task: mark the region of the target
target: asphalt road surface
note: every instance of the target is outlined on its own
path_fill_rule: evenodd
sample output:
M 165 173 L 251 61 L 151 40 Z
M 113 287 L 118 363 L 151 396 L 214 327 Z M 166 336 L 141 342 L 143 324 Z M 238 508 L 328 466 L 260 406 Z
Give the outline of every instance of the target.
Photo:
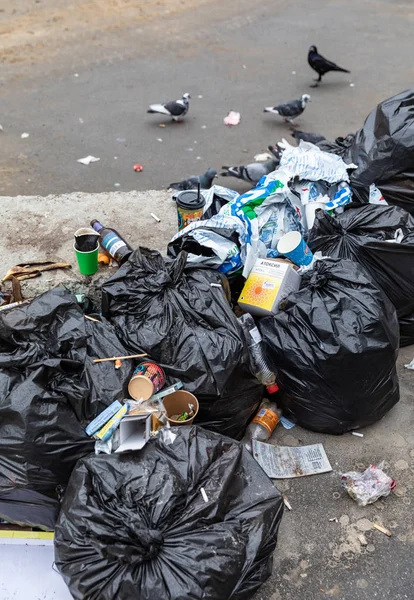
M 263 108 L 310 93 L 313 99 L 298 122 L 301 129 L 319 132 L 330 138 L 356 130 L 376 103 L 413 85 L 412 52 L 413 4 L 395 1 L 320 0 L 311 4 L 303 0 L 292 3 L 284 0 L 232 0 L 216 2 L 167 1 L 160 2 L 158 14 L 142 15 L 125 1 L 116 3 L 120 10 L 109 14 L 90 9 L 82 22 L 83 13 L 62 9 L 73 2 L 58 1 L 62 13 L 54 15 L 51 4 L 46 27 L 36 11 L 30 16 L 17 12 L 25 3 L 3 9 L 3 37 L 7 51 L 2 54 L 2 98 L 0 120 L 4 130 L 0 135 L 0 191 L 2 195 L 63 193 L 73 191 L 98 191 L 161 189 L 173 181 L 213 168 L 250 163 L 255 155 L 285 136 L 292 141 L 289 129 L 277 116 L 263 113 Z M 314 73 L 306 63 L 308 45 L 316 44 L 322 53 L 353 73 L 328 73 L 319 89 L 309 89 Z M 184 123 L 177 124 L 162 116 L 145 114 L 149 104 L 180 97 L 185 91 L 192 95 L 190 111 Z M 233 128 L 224 127 L 223 118 L 231 108 L 241 112 L 241 124 Z M 97 163 L 82 167 L 76 160 L 90 154 L 100 158 Z M 241 191 L 249 187 L 235 180 L 220 178 L 217 183 L 232 184 Z M 13 18 L 15 30 L 7 36 L 8 17 Z M 143 173 L 134 173 L 133 164 L 142 163 Z M 169 4 L 173 9 L 169 15 L 164 13 Z M 41 0 L 39 8 L 51 0 Z

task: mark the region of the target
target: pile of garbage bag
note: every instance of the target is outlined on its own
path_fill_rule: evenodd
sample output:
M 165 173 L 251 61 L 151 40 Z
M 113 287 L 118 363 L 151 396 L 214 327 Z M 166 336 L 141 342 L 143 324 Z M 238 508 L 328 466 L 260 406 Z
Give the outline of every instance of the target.
M 53 529 L 60 505 L 61 494 L 78 459 L 93 451 L 93 441 L 84 432 L 87 423 L 116 399 L 123 400 L 132 371 L 132 364 L 118 371 L 91 363 L 94 357 L 125 354 L 126 350 L 117 337 L 112 326 L 106 322 L 101 323 L 86 319 L 74 296 L 61 286 L 34 299 L 31 303 L 0 314 L 0 516 L 7 521 L 25 524 L 44 529 Z
M 268 351 L 268 360 L 277 371 L 283 409 L 301 426 L 319 432 L 338 434 L 369 425 L 383 417 L 399 400 L 399 389 L 396 368 L 399 338 L 397 317 L 393 306 L 362 266 L 352 261 L 341 259 L 318 260 L 312 269 L 303 275 L 301 289 L 290 295 L 282 302 L 278 314 L 260 319 L 259 328 Z
M 343 213 L 334 217 L 323 211 L 318 211 L 313 228 L 309 231 L 308 244 L 312 251 L 321 251 L 323 255 L 353 260 L 362 265 L 387 295 L 396 309 L 400 321 L 401 345 L 408 345 L 414 342 L 414 217 L 401 208 L 394 206 L 368 205 L 348 209 Z
M 64 499 L 55 535 L 55 561 L 75 600 L 87 598 L 127 600 L 138 597 L 143 600 L 178 599 L 242 600 L 248 598 L 270 575 L 278 528 L 283 512 L 283 498 L 253 458 L 242 446 L 229 439 L 194 426 L 164 431 L 141 451 L 120 455 L 89 457 L 79 461 L 73 473 Z
M 227 279 L 215 270 L 193 266 L 187 263 L 187 254 L 182 251 L 175 260 L 164 259 L 158 252 L 138 248 L 132 256 L 102 287 L 103 314 L 113 323 L 122 342 L 132 353 L 145 352 L 162 367 L 167 376 L 169 384 L 181 381 L 185 390 L 195 394 L 200 404 L 197 422 L 207 428 L 237 439 L 241 438 L 248 423 L 254 415 L 261 401 L 263 389 L 250 370 L 250 358 L 247 343 L 240 325 L 229 303 L 229 289 Z

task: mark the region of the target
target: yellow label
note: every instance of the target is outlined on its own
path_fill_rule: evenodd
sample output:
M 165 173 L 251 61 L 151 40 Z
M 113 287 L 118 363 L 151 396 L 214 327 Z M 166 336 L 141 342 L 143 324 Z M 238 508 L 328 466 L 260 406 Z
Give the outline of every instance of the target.
M 264 309 L 271 311 L 283 280 L 264 274 L 252 273 L 249 276 L 243 289 L 239 300 L 246 304 L 250 304 L 258 307 Z
M 123 405 L 117 412 L 99 431 L 95 433 L 93 437 L 102 440 L 115 423 L 121 420 L 123 416 L 127 413 L 128 408 L 127 404 Z

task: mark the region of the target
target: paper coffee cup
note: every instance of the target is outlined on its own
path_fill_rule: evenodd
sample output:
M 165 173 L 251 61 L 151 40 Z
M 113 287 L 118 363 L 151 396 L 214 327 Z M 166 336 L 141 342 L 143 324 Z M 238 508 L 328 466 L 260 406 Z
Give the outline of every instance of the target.
M 277 245 L 277 249 L 279 253 L 289 259 L 298 266 L 305 266 L 310 264 L 313 259 L 313 254 L 306 243 L 301 234 L 297 231 L 292 231 L 281 237 Z

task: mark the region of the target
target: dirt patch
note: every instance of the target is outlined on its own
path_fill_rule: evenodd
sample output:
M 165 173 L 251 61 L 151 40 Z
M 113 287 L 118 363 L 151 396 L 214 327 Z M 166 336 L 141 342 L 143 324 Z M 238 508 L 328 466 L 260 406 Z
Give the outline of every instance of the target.
M 163 0 L 142 2 L 131 0 L 88 0 L 82 1 L 60 0 L 20 0 L 16 2 L 0 5 L 0 38 L 2 49 L 0 62 L 7 65 L 28 63 L 51 62 L 58 54 L 67 53 L 74 55 L 83 48 L 83 44 L 88 41 L 100 43 L 105 33 L 128 27 L 138 27 L 146 21 L 177 13 L 208 2 L 210 0 Z

